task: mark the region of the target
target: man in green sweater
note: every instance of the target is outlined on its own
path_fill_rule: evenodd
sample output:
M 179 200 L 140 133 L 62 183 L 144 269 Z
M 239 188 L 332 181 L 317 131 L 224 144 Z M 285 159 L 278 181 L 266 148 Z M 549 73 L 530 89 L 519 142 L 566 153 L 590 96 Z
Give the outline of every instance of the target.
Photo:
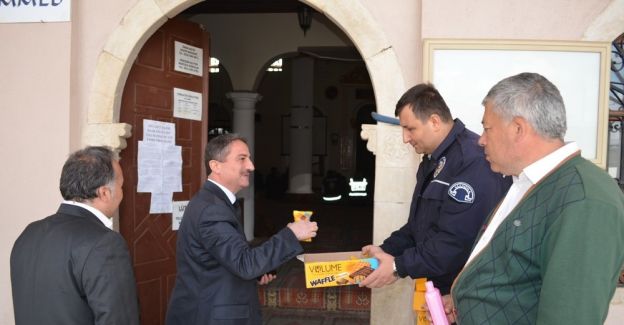
M 541 75 L 533 73 L 524 73 L 502 80 L 491 89 L 483 101 L 485 110 L 482 122 L 484 130 L 479 142 L 484 147 L 486 156 L 493 171 L 513 176 L 513 185 L 496 210 L 491 213 L 462 272 L 457 277 L 451 291 L 454 308 L 449 318 L 461 325 L 482 324 L 603 324 L 624 259 L 624 197 L 619 187 L 604 171 L 582 157 L 576 142 L 565 143 L 566 115 L 562 98 L 556 87 Z

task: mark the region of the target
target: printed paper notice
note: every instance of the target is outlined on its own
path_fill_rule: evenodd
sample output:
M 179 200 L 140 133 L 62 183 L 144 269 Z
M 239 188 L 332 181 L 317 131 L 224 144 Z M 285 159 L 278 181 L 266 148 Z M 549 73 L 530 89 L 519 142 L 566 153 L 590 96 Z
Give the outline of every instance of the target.
M 178 88 L 173 88 L 174 106 L 174 110 L 173 115 L 174 117 L 201 121 L 202 117 L 202 94 L 198 92 L 195 92 Z
M 171 123 L 145 119 L 143 122 L 143 142 L 150 142 L 161 143 L 171 145 L 175 145 L 175 124 Z
M 183 217 L 184 212 L 187 205 L 188 205 L 189 201 L 174 201 L 173 203 L 172 218 L 172 230 L 178 230 Z
M 149 214 L 167 213 L 172 213 L 172 203 L 173 193 L 169 192 L 170 193 L 152 193 L 151 196 L 150 209 Z
M 182 192 L 182 159 L 181 146 L 169 146 L 165 145 L 162 147 L 163 159 L 162 163 L 163 171 L 163 184 L 162 186 L 163 192 Z
M 181 42 L 175 41 L 175 52 L 174 59 L 175 63 L 174 68 L 177 71 L 183 72 L 191 74 L 202 77 L 203 65 L 203 49 L 198 47 L 192 46 Z
M 182 192 L 182 164 L 181 147 L 154 142 L 138 141 L 137 166 L 137 171 L 138 177 L 137 188 L 137 192 L 165 193 L 178 192 Z

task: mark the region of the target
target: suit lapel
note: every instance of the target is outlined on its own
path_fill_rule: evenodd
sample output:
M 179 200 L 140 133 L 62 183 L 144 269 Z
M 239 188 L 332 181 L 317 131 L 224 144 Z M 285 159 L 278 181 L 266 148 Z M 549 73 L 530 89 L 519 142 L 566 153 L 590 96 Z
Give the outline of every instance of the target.
M 240 207 L 237 209 L 230 201 L 228 197 L 224 191 L 211 181 L 207 180 L 204 185 L 203 189 L 210 193 L 208 195 L 215 196 L 218 200 L 222 201 L 221 203 L 226 206 L 231 210 L 233 219 L 237 223 L 237 227 L 242 231 L 243 228 L 241 220 L 240 211 Z

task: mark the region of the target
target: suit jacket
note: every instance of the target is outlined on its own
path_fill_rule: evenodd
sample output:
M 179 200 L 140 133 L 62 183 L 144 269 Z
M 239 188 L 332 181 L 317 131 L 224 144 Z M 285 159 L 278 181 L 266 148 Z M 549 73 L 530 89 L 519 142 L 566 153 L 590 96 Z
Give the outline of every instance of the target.
M 291 229 L 285 228 L 259 246 L 252 248 L 246 240 L 242 226 L 237 217 L 235 209 L 221 189 L 210 181 L 206 181 L 203 187 L 192 199 L 186 209 L 178 232 L 177 243 L 177 273 L 175 285 L 170 301 L 166 319 L 167 325 L 218 324 L 261 324 L 262 320 L 257 288 L 257 278 L 284 263 L 304 251 Z
M 126 243 L 120 234 L 109 229 L 92 213 L 81 207 L 62 203 L 56 214 L 30 224 L 17 239 L 13 247 L 10 260 L 12 289 L 16 325 L 43 324 L 81 325 L 88 324 L 115 324 L 126 325 L 139 323 L 138 308 L 135 280 Z

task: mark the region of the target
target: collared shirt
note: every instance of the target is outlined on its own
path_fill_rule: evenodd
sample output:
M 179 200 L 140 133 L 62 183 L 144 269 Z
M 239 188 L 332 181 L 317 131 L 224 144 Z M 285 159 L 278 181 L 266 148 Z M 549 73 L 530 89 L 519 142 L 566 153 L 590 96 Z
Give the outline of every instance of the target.
M 578 146 L 575 142 L 571 142 L 531 164 L 523 169 L 519 176 L 513 176 L 513 183 L 499 207 L 476 245 L 466 263 L 467 264 L 486 247 L 492 238 L 494 233 L 498 227 L 518 204 L 530 188 L 537 183 L 560 164 L 564 160 L 579 150 Z
M 89 205 L 80 202 L 72 201 L 63 201 L 62 203 L 81 207 L 89 211 L 95 215 L 106 227 L 112 230 L 113 224 L 112 220 L 106 216 L 101 212 L 95 208 Z
M 219 187 L 226 195 L 232 204 L 236 201 L 236 197 L 234 193 L 233 193 L 228 189 L 222 185 L 215 181 L 211 179 L 207 179 Z

